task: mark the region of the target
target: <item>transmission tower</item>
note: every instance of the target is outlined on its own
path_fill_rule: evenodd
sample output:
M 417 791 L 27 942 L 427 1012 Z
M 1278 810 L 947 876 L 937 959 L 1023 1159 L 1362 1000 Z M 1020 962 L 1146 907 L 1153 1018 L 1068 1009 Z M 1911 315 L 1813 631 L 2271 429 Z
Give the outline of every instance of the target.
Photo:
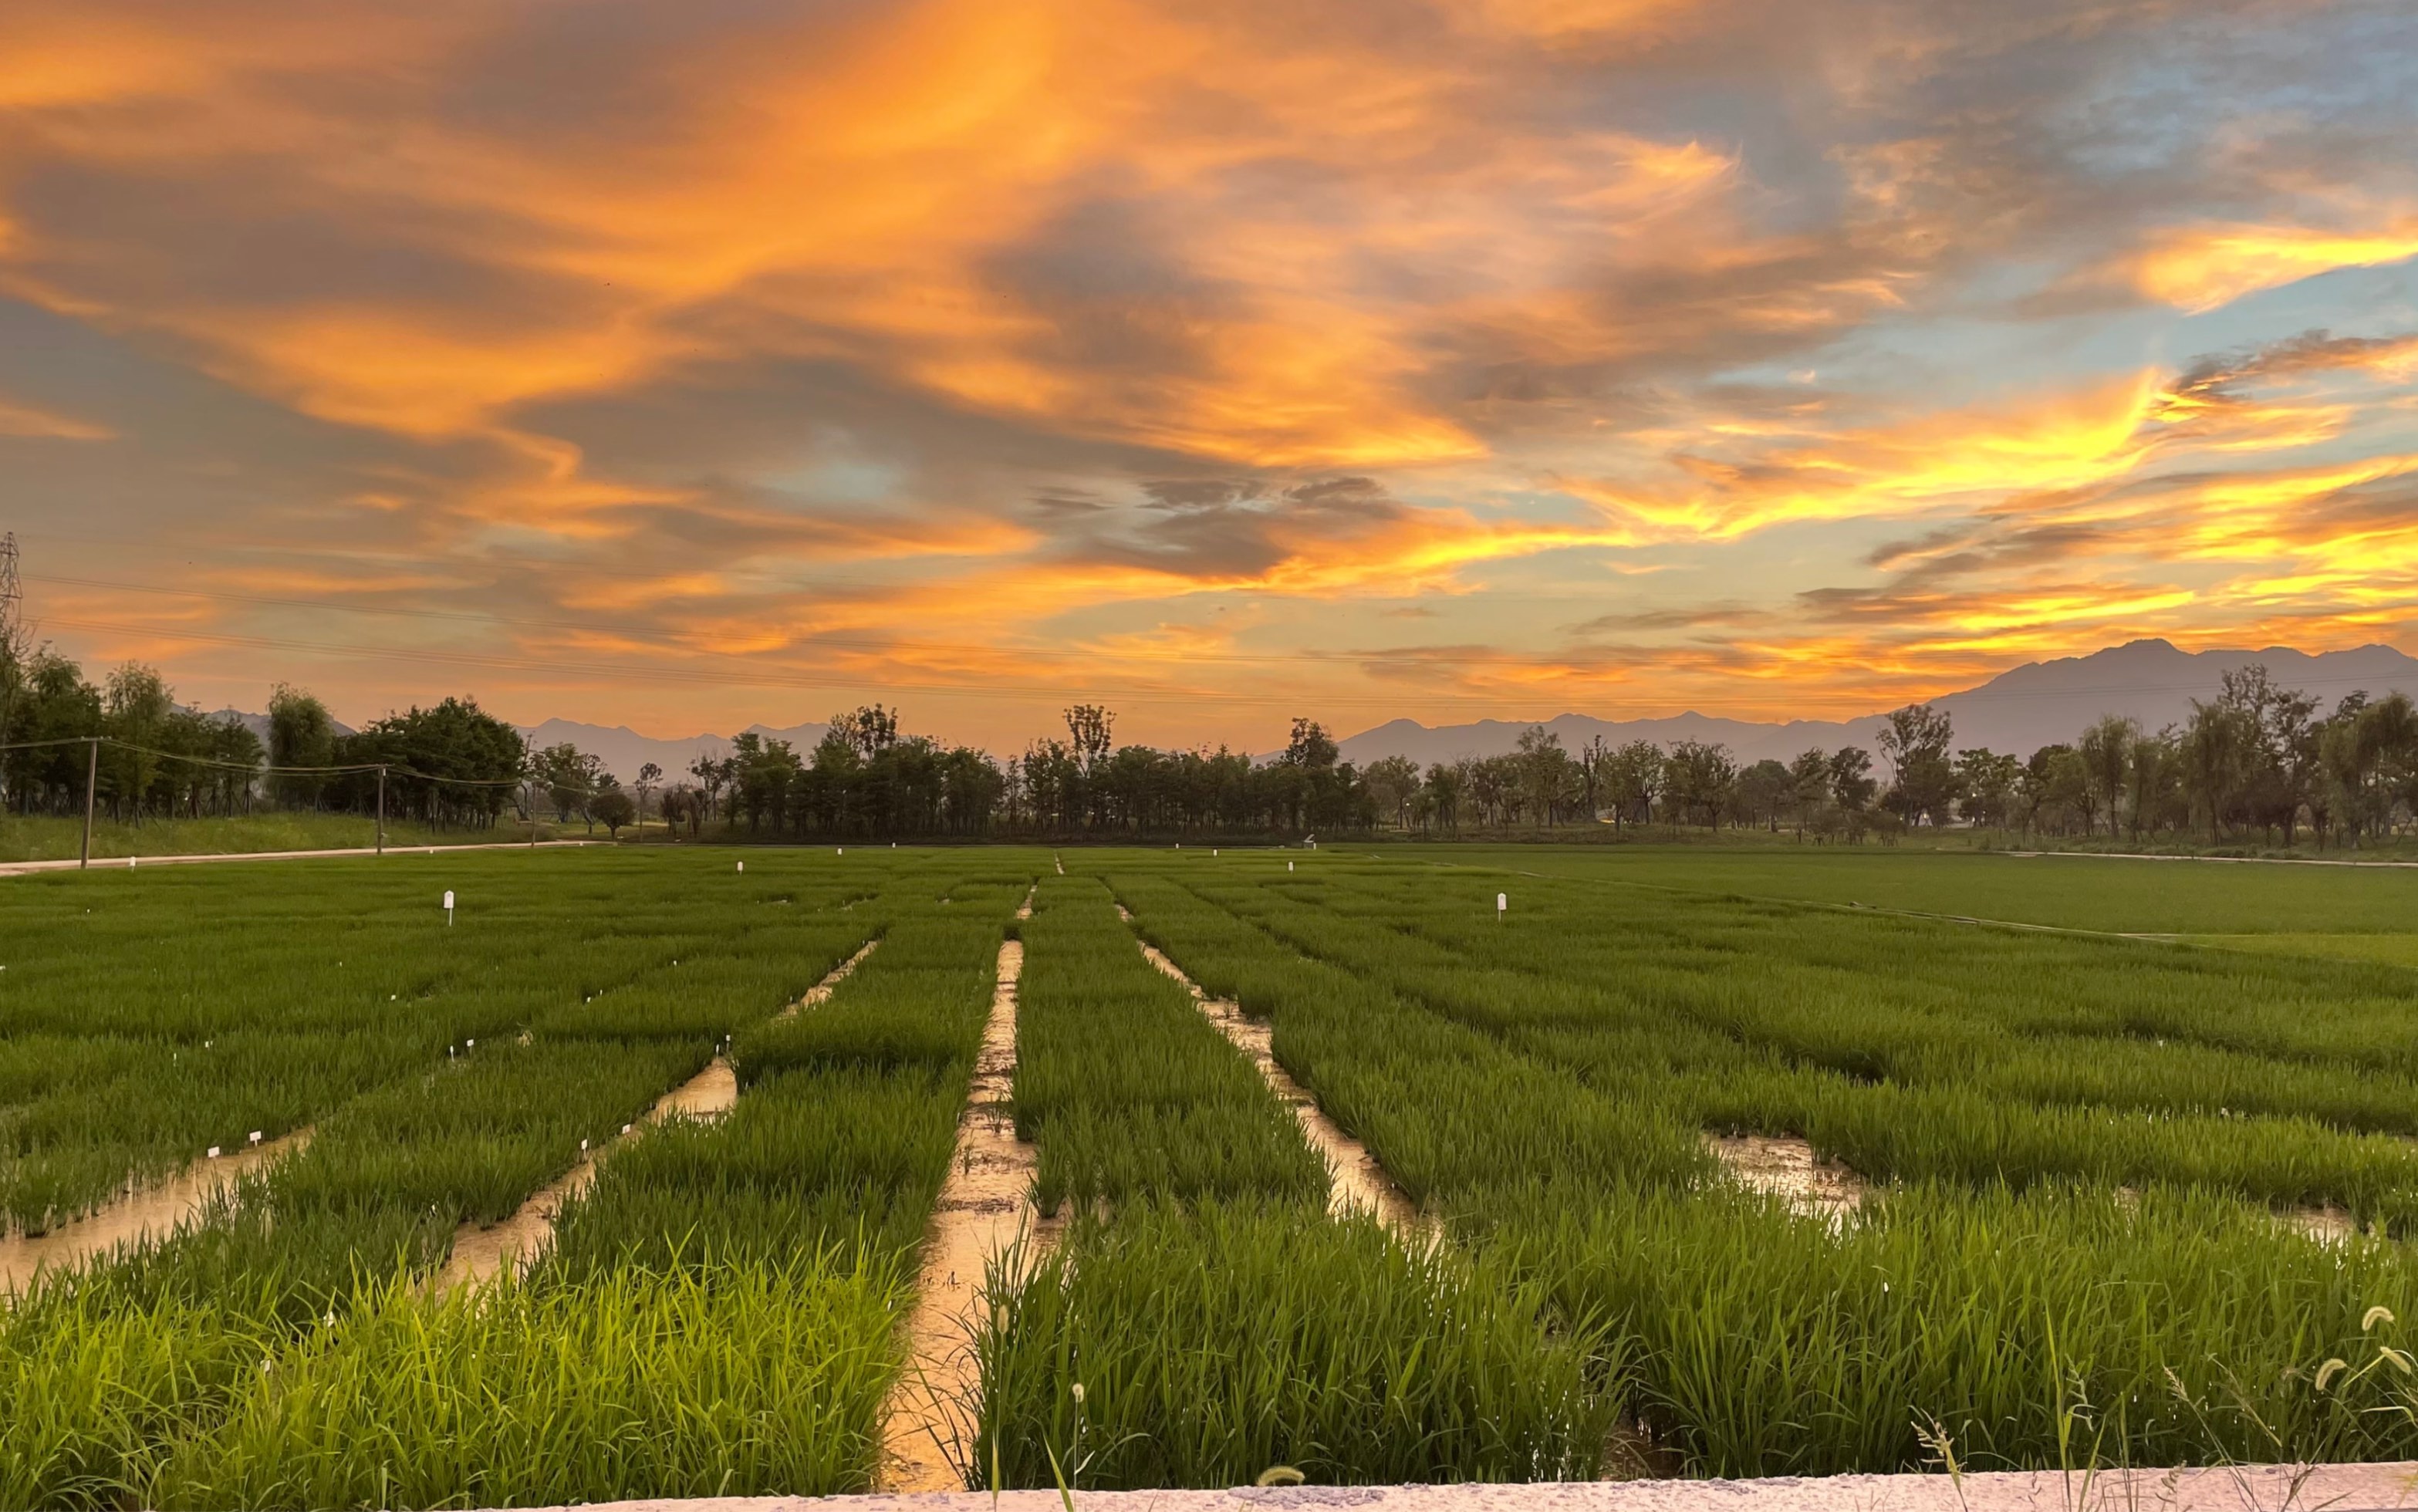
M 13 647 L 13 638 L 22 622 L 22 592 L 18 571 L 19 552 L 13 532 L 0 534 L 0 647 Z

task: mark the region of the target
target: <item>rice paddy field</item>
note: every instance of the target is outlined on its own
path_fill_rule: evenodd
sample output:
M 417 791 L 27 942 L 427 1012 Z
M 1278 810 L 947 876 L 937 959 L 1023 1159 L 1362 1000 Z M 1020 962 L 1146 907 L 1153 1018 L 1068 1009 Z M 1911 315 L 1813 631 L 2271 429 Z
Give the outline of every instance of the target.
M 1277 1466 L 1326 1484 L 2418 1458 L 2410 1341 L 2418 1178 L 2418 872 L 1971 855 L 1388 848 L 1383 850 L 890 849 L 487 852 L 47 875 L 0 880 L 0 1507 L 493 1506 L 661 1497 L 912 1489 L 911 1463 L 938 1462 L 953 1485 L 1089 1489 L 1246 1485 Z M 1015 1240 L 966 1275 L 940 1260 L 974 1180 L 1015 1194 Z M 1004 1105 L 968 1107 L 987 1038 L 1014 1053 Z M 902 1392 L 943 1378 L 944 1411 L 901 1412 Z M 995 1115 L 1008 1158 L 968 1137 Z

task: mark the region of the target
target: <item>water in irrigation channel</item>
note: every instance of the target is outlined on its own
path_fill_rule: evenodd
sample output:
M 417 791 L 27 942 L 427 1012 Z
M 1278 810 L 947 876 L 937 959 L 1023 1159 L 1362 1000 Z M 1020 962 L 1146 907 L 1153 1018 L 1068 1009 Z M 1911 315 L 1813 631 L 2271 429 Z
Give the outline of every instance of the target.
M 303 1128 L 257 1145 L 247 1145 L 229 1154 L 197 1160 L 162 1184 L 130 1191 L 125 1197 L 91 1214 L 37 1236 L 15 1233 L 0 1234 L 0 1293 L 12 1294 L 26 1288 L 39 1269 L 62 1270 L 116 1248 L 165 1238 L 179 1223 L 201 1212 L 214 1196 L 234 1185 L 242 1175 L 263 1169 L 307 1145 L 312 1130 Z
M 1432 1222 L 1421 1214 L 1369 1151 L 1326 1115 L 1272 1055 L 1270 1025 L 1248 1018 L 1233 1000 L 1210 997 L 1159 950 L 1142 941 L 1140 950 L 1154 967 L 1184 986 L 1217 1028 L 1254 1063 L 1273 1092 L 1293 1111 L 1308 1140 L 1324 1157 L 1331 1173 L 1329 1210 L 1338 1217 L 1363 1211 L 1373 1214 L 1406 1244 L 1424 1246 L 1440 1237 Z M 1119 904 L 1119 915 L 1130 923 L 1132 914 Z
M 1015 1072 L 1017 993 L 1023 959 L 1022 944 L 1011 939 L 1001 945 L 993 1000 L 961 1119 L 952 1166 L 937 1202 L 924 1249 L 915 1309 L 909 1321 L 911 1362 L 888 1403 L 880 1489 L 892 1492 L 963 1490 L 964 1477 L 947 1458 L 948 1444 L 972 1443 L 979 1369 L 971 1343 L 987 1320 L 986 1267 L 992 1259 L 1021 1245 L 1028 1258 L 1046 1252 L 1064 1225 L 1038 1216 L 1031 1203 L 1035 1152 L 1016 1138 L 1010 1107 Z M 1030 894 L 1017 916 L 1031 917 Z
M 1867 1187 L 1860 1177 L 1844 1165 L 1817 1158 L 1809 1142 L 1799 1138 L 1750 1134 L 1721 1136 L 1705 1134 L 1705 1147 L 1721 1160 L 1733 1179 L 1749 1189 L 1783 1198 L 1800 1215 L 1821 1218 L 1835 1228 L 1851 1219 L 1859 1209 Z
M 443 1288 L 480 1284 L 506 1272 L 524 1273 L 549 1246 L 557 1215 L 595 1180 L 599 1161 L 621 1141 L 617 1140 L 595 1152 L 584 1152 L 574 1168 L 526 1199 L 512 1216 L 491 1227 L 466 1225 L 458 1231 L 437 1285 Z M 661 1097 L 623 1138 L 631 1138 L 674 1116 L 707 1121 L 721 1118 L 736 1105 L 740 1093 L 735 1072 L 727 1061 L 718 1056 L 700 1073 Z M 787 1017 L 820 1004 L 880 942 L 870 940 L 776 1016 Z

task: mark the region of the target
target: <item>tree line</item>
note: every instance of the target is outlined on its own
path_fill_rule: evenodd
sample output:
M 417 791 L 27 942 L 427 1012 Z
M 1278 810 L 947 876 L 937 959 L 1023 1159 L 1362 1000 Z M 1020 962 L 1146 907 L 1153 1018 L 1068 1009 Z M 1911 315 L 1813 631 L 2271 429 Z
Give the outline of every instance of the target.
M 1038 738 L 1008 760 L 901 731 L 899 712 L 877 703 L 837 714 L 811 750 L 751 732 L 676 774 L 648 764 L 628 786 L 574 744 L 537 748 L 467 696 L 404 711 L 345 733 L 309 692 L 281 684 L 270 698 L 265 741 L 242 722 L 180 707 L 157 670 L 130 662 L 96 684 L 63 656 L 0 647 L 0 804 L 20 815 L 81 811 L 88 750 L 76 742 L 100 736 L 95 801 L 115 819 L 246 814 L 259 805 L 369 814 L 384 767 L 386 813 L 440 826 L 493 827 L 505 813 L 620 829 L 650 818 L 695 838 L 715 830 L 758 838 L 1206 837 L 1399 832 L 1433 835 L 1597 827 L 1756 828 L 1847 844 L 1952 824 L 2049 836 L 2262 838 L 2361 845 L 2407 825 L 2418 804 L 2418 712 L 2405 695 L 2352 694 L 2323 713 L 2314 696 L 2279 687 L 2261 664 L 2233 672 L 2181 723 L 2153 731 L 2113 714 L 2026 757 L 1956 743 L 1949 711 L 1921 703 L 1890 713 L 1874 743 L 1744 763 L 1721 743 L 1592 741 L 1573 751 L 1541 725 L 1523 732 L 1511 753 L 1420 767 L 1402 756 L 1354 765 L 1317 721 L 1295 719 L 1285 751 L 1263 760 L 1227 749 L 1169 750 L 1114 741 L 1115 714 L 1097 704 L 1064 710 L 1065 735 Z
M 244 815 L 268 807 L 369 814 L 378 807 L 380 768 L 386 768 L 385 812 L 436 826 L 489 827 L 514 803 L 526 782 L 528 753 L 518 732 L 464 697 L 389 715 L 356 731 L 342 733 L 320 699 L 283 684 L 271 695 L 267 741 L 233 714 L 210 716 L 179 704 L 157 669 L 129 662 L 94 684 L 77 664 L 45 648 L 18 654 L 0 645 L 0 808 L 20 815 L 82 813 L 90 774 L 95 809 L 116 821 Z M 330 772 L 278 772 L 284 767 L 356 769 Z

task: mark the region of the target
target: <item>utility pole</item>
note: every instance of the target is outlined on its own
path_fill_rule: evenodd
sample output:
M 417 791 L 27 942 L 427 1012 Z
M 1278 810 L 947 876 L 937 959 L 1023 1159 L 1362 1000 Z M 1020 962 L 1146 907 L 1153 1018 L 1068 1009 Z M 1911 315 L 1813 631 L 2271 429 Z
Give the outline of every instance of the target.
M 19 574 L 19 552 L 13 532 L 0 534 L 0 744 L 6 744 L 11 725 L 16 689 L 24 677 L 23 664 L 32 649 L 23 627 L 22 591 Z M 7 787 L 4 762 L 0 762 L 0 794 L 5 794 Z
M 382 765 L 377 769 L 378 774 L 375 853 L 382 857 L 386 834 L 386 802 L 387 768 Z
M 99 739 L 87 737 L 88 756 L 86 795 L 79 865 L 79 869 L 88 869 L 89 863 L 97 789 L 97 762 Z

